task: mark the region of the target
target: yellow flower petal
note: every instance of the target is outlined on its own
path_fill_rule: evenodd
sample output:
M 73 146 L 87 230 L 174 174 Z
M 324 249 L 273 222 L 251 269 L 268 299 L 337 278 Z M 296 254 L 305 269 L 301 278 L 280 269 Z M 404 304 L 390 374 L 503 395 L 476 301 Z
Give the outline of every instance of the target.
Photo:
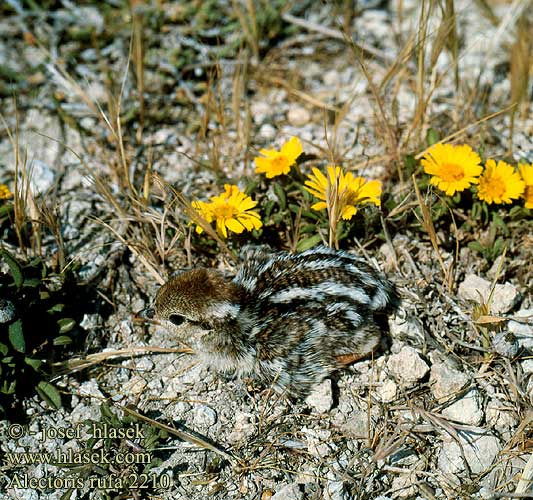
M 327 208 L 327 203 L 325 202 L 320 202 L 313 204 L 311 207 L 312 209 L 317 211 L 322 210 Z
M 327 207 L 329 217 L 333 217 L 337 220 L 341 218 L 346 220 L 352 218 L 357 211 L 358 205 L 370 203 L 380 206 L 381 186 L 381 182 L 376 180 L 368 181 L 362 177 L 356 177 L 350 172 L 345 174 L 339 166 L 330 166 L 326 168 L 327 177 L 317 169 L 313 168 L 305 183 L 305 189 L 321 201 L 312 205 L 311 209 L 318 210 L 322 210 Z M 334 211 L 336 213 L 332 214 L 328 211 Z
M 482 171 L 481 161 L 479 155 L 472 150 L 470 146 L 466 145 L 455 146 L 447 144 L 435 144 L 426 153 L 421 162 L 425 172 L 432 176 L 430 183 L 446 193 L 449 196 L 467 189 L 470 185 L 478 183 L 478 178 Z
M 289 173 L 291 166 L 295 164 L 297 159 L 303 151 L 303 148 L 300 141 L 297 137 L 292 137 L 288 142 L 283 145 L 280 151 L 261 149 L 260 152 L 264 157 L 257 157 L 253 160 L 256 166 L 256 173 L 265 173 L 267 178 L 271 178 Z
M 243 232 L 245 228 L 238 220 L 234 219 L 229 219 L 225 221 L 225 224 L 229 230 L 239 234 Z
M 356 213 L 357 211 L 356 207 L 355 207 L 351 205 L 349 206 L 344 207 L 341 213 L 342 218 L 345 220 L 351 219 Z
M 11 198 L 13 195 L 6 184 L 0 184 L 0 200 L 5 200 Z
M 228 230 L 236 233 L 241 233 L 245 230 L 251 230 L 255 228 L 260 228 L 262 224 L 259 214 L 251 210 L 258 204 L 234 185 L 224 184 L 224 190 L 221 194 L 211 197 L 210 202 L 193 201 L 192 206 L 198 213 L 202 217 L 209 223 L 215 221 L 218 234 L 222 237 L 227 238 L 228 234 Z M 197 225 L 196 231 L 202 233 L 202 228 Z
M 280 152 L 288 158 L 293 160 L 294 163 L 297 158 L 301 155 L 303 151 L 303 147 L 300 141 L 297 137 L 291 137 L 289 141 L 283 145 Z
M 512 166 L 503 161 L 496 163 L 493 159 L 489 159 L 486 163 L 483 173 L 479 180 L 478 190 L 477 194 L 478 198 L 489 204 L 496 203 L 494 204 L 511 203 L 513 199 L 517 199 L 525 193 L 526 184 Z
M 523 196 L 525 200 L 525 207 L 532 209 L 533 207 L 533 164 L 519 164 L 518 168 L 521 176 L 525 184 L 525 190 Z

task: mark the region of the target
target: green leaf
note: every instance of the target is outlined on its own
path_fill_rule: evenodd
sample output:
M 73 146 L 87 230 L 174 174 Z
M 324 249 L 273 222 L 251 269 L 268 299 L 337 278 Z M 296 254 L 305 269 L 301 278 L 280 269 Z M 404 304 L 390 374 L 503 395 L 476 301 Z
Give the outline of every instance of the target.
M 6 250 L 2 248 L 0 250 L 0 254 L 3 258 L 7 264 L 9 268 L 15 284 L 18 289 L 22 286 L 24 280 L 22 272 L 22 267 L 18 262 L 13 255 Z
M 53 345 L 56 346 L 63 346 L 68 345 L 72 343 L 72 339 L 68 336 L 62 335 L 63 336 L 59 336 L 53 339 Z
M 296 214 L 301 213 L 302 208 L 299 205 L 295 204 L 289 204 L 289 210 Z
M 30 287 L 34 288 L 40 285 L 42 281 L 41 279 L 37 278 L 29 278 L 24 280 L 24 286 L 26 287 Z
M 302 252 L 311 248 L 312 248 L 322 242 L 322 237 L 318 234 L 315 235 L 310 237 L 299 241 L 297 246 L 297 250 L 298 252 Z
M 415 159 L 414 155 L 410 154 L 407 154 L 404 159 L 404 163 L 405 167 L 409 173 L 411 173 L 415 170 L 417 163 L 416 159 Z
M 275 201 L 271 200 L 269 200 L 265 205 L 264 212 L 263 210 L 265 220 L 269 218 L 275 205 Z
M 59 303 L 52 306 L 52 307 L 47 310 L 47 313 L 51 314 L 53 313 L 60 312 L 64 309 L 65 305 L 66 304 Z
M 470 249 L 478 252 L 483 253 L 484 249 L 484 247 L 477 241 L 473 241 L 468 243 L 468 248 L 470 248 Z
M 9 348 L 6 344 L 2 343 L 0 343 L 0 353 L 3 357 L 4 356 L 8 353 L 9 349 Z
M 11 344 L 15 350 L 19 352 L 24 353 L 26 348 L 22 325 L 22 321 L 20 319 L 9 325 L 9 339 Z
M 40 366 L 43 364 L 43 361 L 38 359 L 27 357 L 25 357 L 24 362 L 25 360 L 25 363 L 32 367 L 35 371 L 39 371 Z
M 45 381 L 42 381 L 37 385 L 36 390 L 40 397 L 45 401 L 51 406 L 57 409 L 61 409 L 61 396 L 58 390 L 51 384 Z
M 430 128 L 427 133 L 426 140 L 428 147 L 433 145 L 439 141 L 438 133 L 432 128 Z
M 300 234 L 305 234 L 314 233 L 316 230 L 316 225 L 314 224 L 306 224 L 300 228 Z
M 286 206 L 287 206 L 286 199 L 286 195 L 282 187 L 277 183 L 273 183 L 273 189 L 278 199 L 281 210 L 285 210 Z
M 308 218 L 312 219 L 317 221 L 321 219 L 320 214 L 320 212 L 315 212 L 307 210 L 303 210 L 305 211 L 302 211 L 302 216 Z
M 66 333 L 73 329 L 75 327 L 76 323 L 75 319 L 69 318 L 63 318 L 59 320 L 58 319 L 57 323 L 59 327 L 59 333 L 61 334 Z
M 2 385 L 0 389 L 0 392 L 6 394 L 12 394 L 15 392 L 16 386 L 16 380 L 15 380 L 8 384 L 8 380 L 4 380 Z
M 0 207 L 0 218 L 1 218 L 9 214 L 13 211 L 13 205 L 11 204 L 5 204 L 1 206 Z

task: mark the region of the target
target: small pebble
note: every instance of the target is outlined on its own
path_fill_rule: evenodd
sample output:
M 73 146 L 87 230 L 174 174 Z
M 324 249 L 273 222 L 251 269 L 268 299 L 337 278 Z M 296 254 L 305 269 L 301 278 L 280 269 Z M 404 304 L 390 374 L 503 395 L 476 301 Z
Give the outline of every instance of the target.
M 466 387 L 469 382 L 468 376 L 463 372 L 454 369 L 445 362 L 434 362 L 431 368 L 430 383 L 432 392 L 435 398 L 438 402 L 442 402 L 462 389 Z
M 513 358 L 518 353 L 519 347 L 518 341 L 513 333 L 509 331 L 504 331 L 496 333 L 492 342 L 492 346 L 495 352 L 506 358 Z
M 456 401 L 442 410 L 442 414 L 451 420 L 464 424 L 476 426 L 480 424 L 484 417 L 482 406 L 482 399 L 481 395 L 477 389 L 471 388 L 466 394 Z
M 398 388 L 397 384 L 391 379 L 386 379 L 383 383 L 377 390 L 381 400 L 384 403 L 389 403 L 395 400 L 397 396 Z
M 292 483 L 283 487 L 276 492 L 271 498 L 271 500 L 303 500 L 303 494 L 298 484 Z
M 305 125 L 310 121 L 311 116 L 309 112 L 306 108 L 299 106 L 292 106 L 288 112 L 287 118 L 290 125 L 298 127 Z
M 0 324 L 7 323 L 15 318 L 15 308 L 14 304 L 10 301 L 5 299 L 0 299 Z
M 489 297 L 491 289 L 491 282 L 473 274 L 468 274 L 460 285 L 458 292 L 459 296 L 466 300 L 471 300 L 475 302 L 487 301 Z M 494 291 L 491 303 L 491 311 L 495 314 L 503 314 L 509 312 L 516 305 L 521 296 L 515 286 L 509 283 L 502 284 L 495 284 Z
M 311 407 L 316 410 L 317 413 L 326 413 L 330 411 L 333 405 L 332 383 L 330 379 L 325 379 L 322 383 L 314 387 L 311 393 L 307 397 L 305 401 Z
M 399 353 L 391 356 L 388 361 L 387 366 L 389 370 L 393 375 L 398 383 L 404 387 L 412 387 L 429 372 L 429 365 L 423 360 L 415 349 L 409 346 L 403 346 Z

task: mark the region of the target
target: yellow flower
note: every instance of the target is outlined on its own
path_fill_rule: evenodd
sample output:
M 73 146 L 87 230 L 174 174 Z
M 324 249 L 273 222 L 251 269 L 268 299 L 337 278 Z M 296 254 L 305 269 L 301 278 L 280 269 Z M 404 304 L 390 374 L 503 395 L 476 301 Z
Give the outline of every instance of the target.
M 312 169 L 313 173 L 308 176 L 308 180 L 305 181 L 305 189 L 322 201 L 316 203 L 311 207 L 315 210 L 321 210 L 327 208 L 330 213 L 336 213 L 346 220 L 351 219 L 356 212 L 358 206 L 370 203 L 380 206 L 381 182 L 376 180 L 368 181 L 362 177 L 354 177 L 351 171 L 345 174 L 339 166 L 327 166 L 327 178 L 321 171 L 316 168 Z
M 533 164 L 519 164 L 518 168 L 522 178 L 525 183 L 525 190 L 523 195 L 525 199 L 525 208 L 533 208 Z
M 460 192 L 468 188 L 472 184 L 477 184 L 479 180 L 478 178 L 482 171 L 481 161 L 479 155 L 472 150 L 468 145 L 455 146 L 447 144 L 434 144 L 426 153 L 421 163 L 426 173 L 432 175 L 430 183 L 446 193 L 446 195 L 451 196 L 456 192 Z
M 272 178 L 280 175 L 289 173 L 291 166 L 295 164 L 297 159 L 303 153 L 303 148 L 300 141 L 297 137 L 293 137 L 283 145 L 280 151 L 273 150 L 261 149 L 260 152 L 265 157 L 257 157 L 253 160 L 256 166 L 256 173 L 265 173 L 267 178 Z
M 513 167 L 503 161 L 496 162 L 492 159 L 486 160 L 485 168 L 482 175 L 479 180 L 478 193 L 478 198 L 485 201 L 489 204 L 494 203 L 498 204 L 505 203 L 511 203 L 513 199 L 517 199 L 524 193 L 526 184 L 521 178 L 519 174 L 515 172 Z
M 0 184 L 0 200 L 6 200 L 12 197 L 12 194 L 7 185 L 3 184 Z
M 217 196 L 211 197 L 210 202 L 194 201 L 192 204 L 193 208 L 209 223 L 216 221 L 216 229 L 219 235 L 225 238 L 228 236 L 227 230 L 237 233 L 241 233 L 246 230 L 258 229 L 262 227 L 262 223 L 259 214 L 251 209 L 255 207 L 257 203 L 244 193 L 240 191 L 238 187 L 233 185 L 225 184 L 223 193 Z M 203 230 L 198 224 L 195 230 L 200 234 Z

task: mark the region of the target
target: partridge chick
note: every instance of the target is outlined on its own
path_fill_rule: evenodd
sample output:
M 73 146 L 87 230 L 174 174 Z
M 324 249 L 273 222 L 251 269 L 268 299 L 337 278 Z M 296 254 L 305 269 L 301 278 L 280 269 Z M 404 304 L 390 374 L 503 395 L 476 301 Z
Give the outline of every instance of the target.
M 140 316 L 157 320 L 178 332 L 184 324 L 198 325 L 200 333 L 195 349 L 204 362 L 218 370 L 235 372 L 240 375 L 254 375 L 281 391 L 287 391 L 291 396 L 304 397 L 315 384 L 319 383 L 332 372 L 349 364 L 373 352 L 380 343 L 381 332 L 374 315 L 392 311 L 399 302 L 394 286 L 360 259 L 347 252 L 320 247 L 297 254 L 283 252 L 268 253 L 257 247 L 247 247 L 244 261 L 233 279 L 229 280 L 217 271 L 201 268 L 181 273 L 162 286 L 157 295 L 153 307 L 140 312 Z

